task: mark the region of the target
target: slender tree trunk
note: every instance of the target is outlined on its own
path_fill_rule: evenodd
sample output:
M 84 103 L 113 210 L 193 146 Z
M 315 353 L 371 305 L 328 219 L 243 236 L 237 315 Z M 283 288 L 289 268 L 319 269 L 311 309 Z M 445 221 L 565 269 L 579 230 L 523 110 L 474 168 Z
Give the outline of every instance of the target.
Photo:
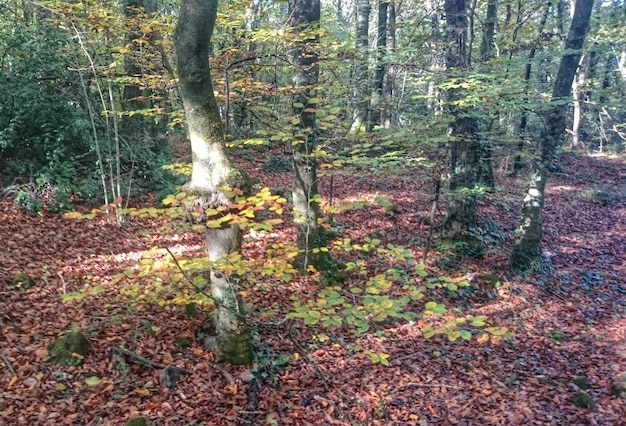
M 483 35 L 481 43 L 481 58 L 484 63 L 493 57 L 493 52 L 495 45 L 494 39 L 495 35 L 495 29 L 497 21 L 497 0 L 489 0 L 488 2 L 487 13 L 483 29 Z
M 222 188 L 226 186 L 248 190 L 246 177 L 234 167 L 226 153 L 223 126 L 213 91 L 209 62 L 209 47 L 217 12 L 217 0 L 183 0 L 174 37 L 181 90 L 192 150 L 192 175 L 187 187 L 187 193 L 197 197 L 189 216 L 197 223 L 205 223 L 207 219 L 203 212 L 207 209 L 231 204 Z M 244 306 L 235 283 L 228 277 L 215 270 L 210 270 L 211 291 L 216 305 L 215 323 L 217 339 L 218 355 L 221 360 L 238 365 L 250 364 L 252 360 L 252 347 L 250 335 L 244 317 Z M 206 237 L 209 260 L 214 261 L 231 252 L 241 248 L 241 232 L 237 226 L 227 225 L 220 229 L 207 228 Z
M 310 266 L 323 271 L 329 266 L 323 263 L 328 257 L 328 253 L 318 250 L 326 245 L 325 233 L 319 222 L 321 218 L 319 200 L 317 169 L 317 162 L 312 154 L 316 146 L 316 122 L 315 111 L 317 104 L 311 101 L 316 95 L 315 87 L 318 83 L 319 76 L 318 49 L 318 32 L 321 7 L 320 0 L 290 0 L 291 26 L 300 34 L 307 34 L 307 38 L 298 42 L 294 52 L 294 62 L 296 66 L 294 71 L 293 82 L 296 89 L 293 106 L 295 116 L 299 117 L 300 124 L 294 135 L 293 154 L 295 178 L 293 190 L 294 218 L 299 254 L 296 258 L 295 267 L 303 274 L 308 272 Z
M 558 146 L 562 142 L 566 127 L 567 101 L 571 101 L 571 93 L 572 83 L 582 54 L 581 50 L 588 32 L 593 4 L 593 0 L 576 0 L 572 21 L 565 44 L 564 55 L 561 60 L 558 72 L 554 83 L 551 103 L 543 114 L 544 127 L 539 142 L 539 148 L 533 162 L 527 188 L 523 202 L 521 223 L 518 229 L 518 237 L 513 249 L 510 259 L 510 264 L 515 270 L 523 271 L 531 269 L 543 259 L 542 241 L 543 233 L 543 209 L 545 197 L 545 190 L 549 168 Z
M 386 67 L 385 103 L 383 108 L 382 119 L 383 126 L 387 129 L 391 128 L 393 123 L 395 84 L 396 71 L 392 63 L 388 63 Z M 391 56 L 394 54 L 396 47 L 396 15 L 395 0 L 391 0 L 389 3 L 389 20 L 388 25 L 389 39 L 387 49 L 388 55 Z
M 262 0 L 252 0 L 245 11 L 245 21 L 244 26 L 246 33 L 246 37 L 249 38 L 253 31 L 257 30 L 259 14 L 262 12 L 263 4 Z M 242 129 L 248 115 L 248 102 L 244 99 L 243 91 L 239 90 L 239 94 L 242 98 L 234 105 L 233 112 L 233 125 L 234 129 Z M 246 49 L 242 48 L 240 50 L 244 53 L 238 56 L 240 60 L 247 56 L 252 55 L 256 48 L 256 43 L 250 39 L 247 43 Z M 228 112 L 225 114 L 226 124 L 226 130 L 229 135 L 231 132 L 229 122 L 230 118 Z M 256 77 L 256 73 L 251 70 L 251 80 L 254 81 Z
M 354 73 L 354 98 L 356 102 L 356 106 L 354 112 L 353 121 L 350 132 L 353 133 L 360 133 L 367 130 L 368 114 L 369 103 L 367 98 L 369 95 L 368 48 L 369 18 L 371 8 L 369 0 L 358 0 L 356 7 L 356 40 L 355 45 L 356 51 Z
M 581 133 L 584 117 L 584 112 L 583 107 L 585 95 L 584 86 L 586 83 L 586 73 L 584 67 L 585 58 L 584 54 L 581 58 L 581 62 L 578 68 L 578 72 L 574 79 L 572 84 L 573 102 L 573 108 L 572 125 L 570 146 L 573 148 L 580 148 L 581 144 Z
M 527 94 L 530 90 L 530 80 L 532 68 L 532 61 L 536 55 L 537 47 L 541 42 L 544 32 L 544 30 L 551 7 L 551 3 L 547 3 L 540 22 L 537 38 L 535 39 L 529 52 L 525 66 L 524 77 L 524 87 Z M 514 176 L 523 166 L 522 156 L 526 137 L 526 131 L 528 120 L 528 113 L 526 109 L 522 109 L 518 134 L 518 143 L 514 161 L 513 172 Z
M 441 41 L 439 20 L 440 10 L 440 3 L 436 0 L 429 0 L 426 5 L 429 15 L 430 35 L 427 43 L 430 53 L 430 66 L 434 72 L 442 71 L 446 66 L 442 62 L 440 49 Z M 436 82 L 432 80 L 428 83 L 427 99 L 427 103 L 426 107 L 428 112 L 432 114 L 441 113 L 441 90 L 436 87 Z
M 378 13 L 377 42 L 376 40 L 376 68 L 375 72 L 371 104 L 370 109 L 372 117 L 368 125 L 368 131 L 372 131 L 374 126 L 379 126 L 381 123 L 381 110 L 383 102 L 383 92 L 387 52 L 388 8 L 389 3 L 388 0 L 379 0 Z

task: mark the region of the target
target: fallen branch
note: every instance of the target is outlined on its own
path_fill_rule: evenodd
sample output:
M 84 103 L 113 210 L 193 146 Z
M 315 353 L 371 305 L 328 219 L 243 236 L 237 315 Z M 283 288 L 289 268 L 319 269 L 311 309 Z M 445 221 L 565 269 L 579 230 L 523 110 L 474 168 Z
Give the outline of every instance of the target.
M 161 386 L 172 388 L 176 387 L 178 381 L 181 375 L 192 375 L 191 371 L 179 367 L 171 366 L 165 366 L 155 363 L 150 360 L 122 347 L 115 346 L 111 348 L 111 360 L 116 368 L 120 369 L 128 362 L 142 366 L 155 369 L 159 369 L 159 382 Z
M 12 375 L 13 377 L 17 377 L 17 375 L 11 364 L 7 358 L 2 354 L 0 354 L 0 357 L 4 362 L 8 370 Z
M 412 382 L 401 386 L 396 389 L 400 390 L 405 389 L 411 387 L 433 388 L 443 388 L 457 390 L 463 390 L 465 389 L 461 387 L 442 384 L 432 384 L 418 383 Z

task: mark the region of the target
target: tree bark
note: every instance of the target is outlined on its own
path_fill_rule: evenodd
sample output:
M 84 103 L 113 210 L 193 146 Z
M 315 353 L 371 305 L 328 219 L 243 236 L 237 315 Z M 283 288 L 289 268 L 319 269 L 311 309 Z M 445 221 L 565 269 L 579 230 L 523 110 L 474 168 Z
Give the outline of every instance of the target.
M 395 81 L 396 71 L 392 63 L 388 63 L 386 67 L 385 103 L 383 109 L 381 121 L 386 129 L 390 129 L 394 121 L 393 119 L 394 109 Z M 396 48 L 396 13 L 395 0 L 391 0 L 389 3 L 389 9 L 388 26 L 389 40 L 387 44 L 387 51 L 389 56 L 393 56 Z
M 450 144 L 451 154 L 450 202 L 442 226 L 442 235 L 444 239 L 468 244 L 469 248 L 477 254 L 482 253 L 482 246 L 479 240 L 474 236 L 477 223 L 476 188 L 482 184 L 481 177 L 486 173 L 482 168 L 482 160 L 485 155 L 478 131 L 478 121 L 472 114 L 471 107 L 454 105 L 457 101 L 462 100 L 464 95 L 462 89 L 449 89 L 448 93 L 449 109 L 454 118 L 449 132 L 454 139 Z M 467 26 L 466 4 L 464 0 L 445 0 L 445 6 L 447 29 L 447 40 L 446 63 L 448 71 L 454 76 L 468 67 L 466 46 Z
M 528 54 L 525 66 L 524 79 L 525 94 L 530 92 L 530 80 L 532 68 L 532 62 L 536 54 L 537 47 L 541 42 L 544 32 L 544 30 L 551 7 L 551 3 L 547 3 L 539 25 L 539 29 L 537 37 L 532 44 L 532 46 Z M 514 175 L 523 168 L 522 156 L 524 148 L 526 135 L 526 130 L 528 122 L 528 113 L 526 109 L 522 109 L 518 135 L 518 143 L 515 155 L 513 170 L 512 175 Z
M 318 34 L 321 7 L 320 0 L 290 0 L 291 26 L 301 34 L 306 34 L 305 38 L 298 42 L 293 52 L 295 67 L 293 81 L 296 92 L 293 105 L 294 115 L 299 118 L 300 123 L 294 134 L 293 156 L 295 176 L 293 190 L 294 217 L 299 253 L 295 260 L 295 267 L 303 274 L 308 272 L 310 266 L 323 271 L 329 267 L 323 262 L 328 259 L 328 253 L 318 250 L 327 244 L 324 230 L 319 223 L 321 219 L 318 188 L 317 161 L 313 155 L 316 145 L 316 123 L 315 110 L 318 105 L 310 100 L 316 97 L 316 87 L 319 79 L 318 46 Z
M 371 8 L 369 0 L 358 0 L 356 7 L 356 40 L 355 45 L 356 51 L 354 73 L 354 98 L 356 102 L 356 106 L 354 112 L 353 121 L 350 132 L 353 133 L 360 133 L 367 130 L 368 114 L 369 101 L 367 100 L 369 83 L 368 62 L 368 47 L 369 19 Z
M 375 126 L 381 126 L 381 109 L 384 105 L 383 98 L 383 92 L 387 53 L 388 10 L 389 3 L 388 0 L 379 0 L 378 11 L 378 22 L 376 48 L 376 66 L 370 110 L 371 112 L 371 119 L 368 125 L 368 131 L 372 131 Z
M 235 168 L 226 153 L 223 126 L 213 91 L 209 62 L 209 47 L 217 12 L 217 0 L 183 0 L 174 37 L 181 90 L 192 150 L 192 175 L 186 191 L 195 196 L 192 215 L 197 223 L 204 223 L 207 219 L 204 214 L 205 209 L 229 204 L 230 200 L 223 190 L 225 186 L 247 190 L 245 175 Z M 244 317 L 244 306 L 235 283 L 228 277 L 215 270 L 210 270 L 211 291 L 216 307 L 215 321 L 218 359 L 240 366 L 252 363 L 252 349 L 251 338 Z M 209 260 L 216 261 L 231 252 L 241 248 L 241 232 L 237 226 L 227 225 L 220 229 L 207 228 L 206 237 Z
M 518 229 L 518 237 L 510 257 L 510 266 L 519 271 L 526 271 L 531 269 L 544 259 L 542 247 L 543 227 L 543 210 L 548 171 L 558 146 L 562 143 L 566 127 L 566 117 L 568 106 L 571 101 L 571 88 L 580 60 L 585 39 L 588 32 L 593 4 L 593 0 L 576 0 L 575 7 L 570 28 L 565 44 L 564 55 L 561 60 L 558 72 L 554 83 L 551 102 L 542 114 L 544 125 L 539 143 L 539 149 L 534 158 L 523 203 L 521 223 Z

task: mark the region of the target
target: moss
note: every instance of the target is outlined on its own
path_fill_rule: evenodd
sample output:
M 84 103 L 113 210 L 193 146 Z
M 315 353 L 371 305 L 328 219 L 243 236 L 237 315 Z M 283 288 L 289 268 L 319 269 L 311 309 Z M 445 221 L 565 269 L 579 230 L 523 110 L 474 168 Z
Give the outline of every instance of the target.
M 586 390 L 591 389 L 592 385 L 586 377 L 577 377 L 573 379 L 573 383 L 579 388 L 582 390 Z
M 622 375 L 618 380 L 611 385 L 610 389 L 610 393 L 621 398 L 626 398 L 626 375 Z
M 570 400 L 573 404 L 579 407 L 584 408 L 591 408 L 595 407 L 595 402 L 593 398 L 587 394 L 583 392 L 579 392 L 571 397 Z
M 509 267 L 514 271 L 521 274 L 530 273 L 543 269 L 541 263 L 547 260 L 543 253 L 541 247 L 534 245 L 515 244 L 512 251 L 509 261 Z
M 231 334 L 227 336 L 218 336 L 219 360 L 234 365 L 251 365 L 253 361 L 253 349 L 249 334 L 247 333 L 241 333 L 239 334 Z
M 67 366 L 79 364 L 81 362 L 81 358 L 87 356 L 89 352 L 89 342 L 83 334 L 79 332 L 75 332 L 59 337 L 48 346 L 49 360 L 54 363 Z M 80 357 L 75 357 L 77 353 Z
M 483 256 L 484 252 L 484 247 L 481 241 L 477 237 L 470 235 L 465 235 L 458 239 L 443 239 L 441 242 L 442 246 L 451 248 L 455 254 L 462 256 L 474 258 L 479 258 Z
M 138 417 L 140 418 L 136 418 L 132 419 L 125 423 L 125 426 L 147 426 L 147 419 L 143 417 Z
M 11 281 L 9 287 L 11 289 L 26 290 L 34 286 L 36 283 L 35 279 L 30 276 L 29 274 L 21 272 L 22 273 L 17 273 Z

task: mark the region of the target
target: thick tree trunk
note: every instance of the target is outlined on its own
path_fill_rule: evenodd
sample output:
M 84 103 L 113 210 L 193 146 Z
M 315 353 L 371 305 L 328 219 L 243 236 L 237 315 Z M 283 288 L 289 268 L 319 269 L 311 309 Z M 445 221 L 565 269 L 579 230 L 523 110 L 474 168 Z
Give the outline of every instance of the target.
M 442 227 L 442 237 L 448 240 L 467 243 L 472 250 L 478 253 L 482 252 L 482 247 L 474 232 L 477 224 L 476 203 L 475 189 L 479 186 L 484 185 L 483 178 L 490 174 L 484 168 L 483 158 L 487 156 L 478 133 L 478 123 L 471 110 L 467 107 L 454 106 L 455 101 L 462 99 L 464 94 L 461 89 L 453 89 L 448 91 L 448 99 L 450 103 L 450 112 L 454 118 L 450 130 L 450 134 L 455 140 L 450 143 L 451 153 L 451 173 L 450 186 L 451 196 L 446 215 Z M 445 6 L 447 29 L 447 40 L 446 65 L 449 71 L 453 73 L 467 68 L 466 38 L 467 26 L 466 6 L 464 0 L 445 0 Z
M 174 38 L 178 61 L 179 77 L 192 151 L 192 175 L 187 187 L 188 193 L 196 195 L 197 199 L 194 205 L 197 223 L 207 222 L 202 212 L 207 208 L 214 208 L 220 205 L 228 205 L 230 201 L 221 189 L 225 186 L 245 188 L 245 176 L 235 168 L 226 154 L 223 126 L 213 91 L 209 63 L 209 45 L 215 22 L 217 10 L 217 0 L 183 0 Z M 244 319 L 244 307 L 235 283 L 228 277 L 212 269 L 210 273 L 211 290 L 216 306 L 216 332 L 219 359 L 234 364 L 243 365 L 252 363 L 252 347 L 250 335 Z M 228 226 L 222 229 L 207 229 L 206 238 L 209 260 L 216 261 L 226 254 L 241 249 L 240 229 L 236 226 Z
M 543 114 L 544 127 L 539 143 L 539 149 L 534 158 L 526 192 L 523 202 L 521 223 L 518 229 L 518 238 L 514 246 L 510 259 L 510 265 L 516 270 L 525 271 L 530 269 L 543 259 L 542 241 L 543 231 L 543 209 L 545 197 L 545 190 L 549 168 L 558 146 L 563 140 L 566 127 L 566 116 L 571 94 L 572 83 L 581 57 L 581 51 L 588 31 L 593 4 L 593 0 L 576 0 L 572 21 L 566 41 L 564 50 L 566 54 L 562 57 L 557 75 L 554 83 L 551 103 Z

